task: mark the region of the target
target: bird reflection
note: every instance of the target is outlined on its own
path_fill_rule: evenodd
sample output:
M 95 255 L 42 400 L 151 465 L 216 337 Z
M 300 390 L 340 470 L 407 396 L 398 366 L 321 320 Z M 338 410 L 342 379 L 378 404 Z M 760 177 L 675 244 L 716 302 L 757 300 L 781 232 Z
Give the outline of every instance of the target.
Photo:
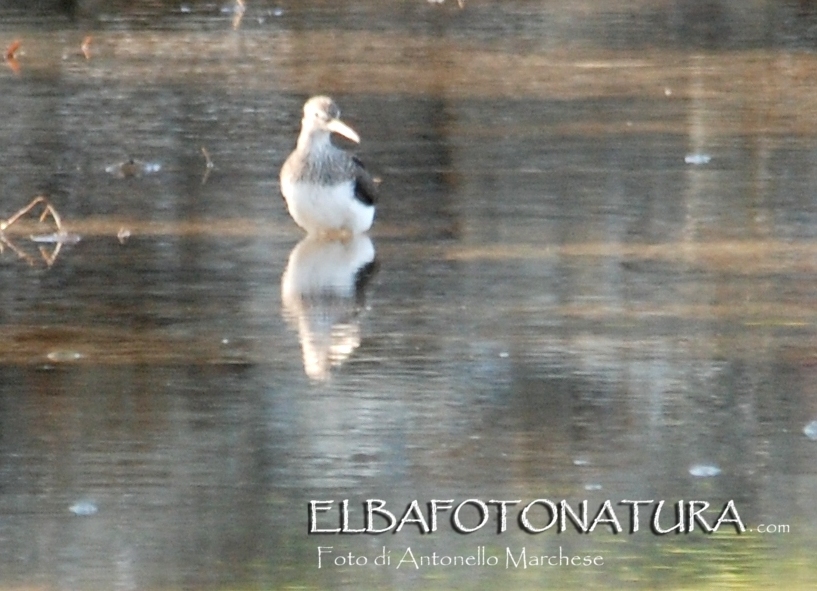
M 305 372 L 312 379 L 325 380 L 330 377 L 332 369 L 341 366 L 361 344 L 359 314 L 364 305 L 365 291 L 376 270 L 375 250 L 370 238 L 363 234 L 342 240 L 310 235 L 305 238 L 293 249 L 281 281 L 283 316 L 297 328 L 302 349 Z

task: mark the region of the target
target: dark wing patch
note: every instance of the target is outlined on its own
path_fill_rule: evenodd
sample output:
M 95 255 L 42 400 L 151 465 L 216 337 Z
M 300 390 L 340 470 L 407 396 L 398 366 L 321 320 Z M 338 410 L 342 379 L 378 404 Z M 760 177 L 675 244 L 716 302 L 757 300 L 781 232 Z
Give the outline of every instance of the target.
M 355 167 L 355 186 L 354 190 L 355 196 L 358 200 L 367 205 L 374 205 L 377 200 L 377 186 L 374 180 L 366 170 L 361 160 L 357 156 L 352 156 Z

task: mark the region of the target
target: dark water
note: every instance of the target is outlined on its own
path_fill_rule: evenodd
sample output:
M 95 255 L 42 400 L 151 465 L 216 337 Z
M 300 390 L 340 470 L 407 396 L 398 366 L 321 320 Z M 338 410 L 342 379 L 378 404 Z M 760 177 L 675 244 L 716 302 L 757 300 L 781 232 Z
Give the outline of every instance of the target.
M 817 417 L 817 209 L 812 188 L 817 184 L 817 12 L 812 2 L 464 2 L 247 2 L 243 14 L 231 2 L 2 3 L 0 49 L 21 40 L 14 57 L 0 66 L 0 216 L 10 216 L 37 195 L 46 194 L 77 244 L 36 243 L 55 228 L 35 223 L 39 208 L 5 231 L 0 267 L 0 587 L 11 589 L 469 589 L 473 588 L 808 589 L 815 584 Z M 371 236 L 344 243 L 306 241 L 284 210 L 276 172 L 293 146 L 305 97 L 318 92 L 332 95 L 363 140 L 358 152 L 382 180 L 382 201 Z M 506 531 L 498 534 L 495 505 L 486 526 L 471 534 L 457 533 L 443 510 L 437 532 L 422 536 L 416 523 L 385 535 L 307 535 L 309 500 L 335 501 L 318 525 L 337 528 L 340 500 L 350 499 L 352 528 L 363 527 L 362 502 L 381 498 L 399 518 L 413 500 L 513 499 Z M 607 521 L 590 533 L 524 533 L 517 513 L 534 499 L 565 500 L 576 512 L 586 498 L 591 520 L 608 499 L 625 532 L 616 535 Z M 725 524 L 716 532 L 657 535 L 649 529 L 653 505 L 664 499 L 661 527 L 672 526 L 677 502 L 707 501 L 709 525 L 731 499 L 747 531 Z M 415 556 L 497 556 L 497 565 L 397 567 L 409 547 Z M 525 548 L 528 556 L 601 556 L 603 565 L 505 567 Z M 651 500 L 633 534 L 627 500 Z M 369 559 L 366 566 L 335 566 L 330 560 L 351 553 Z M 479 523 L 473 503 L 460 513 L 467 528 Z M 540 504 L 530 514 L 539 527 L 548 519 Z M 391 564 L 372 564 L 385 547 Z M 332 548 L 318 569 L 318 546 Z

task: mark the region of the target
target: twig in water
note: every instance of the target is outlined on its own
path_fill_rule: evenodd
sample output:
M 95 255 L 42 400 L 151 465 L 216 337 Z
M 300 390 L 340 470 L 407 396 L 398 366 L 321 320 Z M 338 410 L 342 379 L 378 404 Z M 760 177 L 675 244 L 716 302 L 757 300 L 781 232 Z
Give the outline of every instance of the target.
M 16 59 L 16 54 L 22 43 L 19 39 L 12 42 L 7 49 L 5 55 L 5 59 L 10 61 Z
M 9 46 L 6 51 L 5 56 L 5 60 L 10 68 L 15 74 L 19 74 L 20 68 L 18 60 L 16 58 L 16 54 L 21 45 L 21 40 L 14 40 Z
M 206 148 L 202 145 L 201 151 L 205 159 L 205 163 L 206 169 L 202 179 L 201 184 L 204 185 L 209 177 L 210 173 L 214 167 L 214 164 Z
M 23 216 L 29 212 L 40 203 L 44 204 L 44 209 L 38 221 L 43 222 L 50 213 L 58 231 L 62 232 L 62 226 L 61 219 L 59 215 L 47 199 L 43 196 L 38 196 L 32 200 L 29 204 L 22 208 L 12 216 L 6 220 L 0 221 L 0 232 L 4 231 L 17 222 Z
M 7 220 L 0 220 L 0 254 L 6 246 L 16 253 L 19 257 L 27 261 L 31 266 L 35 263 L 34 259 L 14 244 L 14 242 L 3 233 L 16 223 L 38 205 L 43 205 L 43 210 L 39 217 L 39 221 L 44 222 L 49 215 L 54 223 L 56 230 L 54 234 L 29 237 L 35 242 L 50 242 L 56 245 L 50 254 L 45 246 L 39 246 L 40 253 L 47 266 L 51 267 L 59 254 L 63 244 L 80 240 L 79 236 L 66 233 L 63 229 L 61 218 L 57 211 L 44 196 L 38 196 L 27 205 L 19 210 Z
M 201 151 L 204 157 L 206 162 L 206 167 L 211 170 L 214 166 L 214 164 L 207 150 L 204 146 L 201 146 Z
M 81 45 L 81 50 L 86 60 L 91 58 L 91 54 L 90 49 L 90 45 L 92 41 L 92 36 L 88 35 L 84 39 Z

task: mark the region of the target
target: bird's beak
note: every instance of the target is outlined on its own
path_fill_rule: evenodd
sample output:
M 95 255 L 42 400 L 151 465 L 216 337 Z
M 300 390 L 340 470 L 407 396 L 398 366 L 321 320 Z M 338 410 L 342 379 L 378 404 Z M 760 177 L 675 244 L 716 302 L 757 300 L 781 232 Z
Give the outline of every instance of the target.
M 344 123 L 338 119 L 331 119 L 327 125 L 328 129 L 333 132 L 339 134 L 356 143 L 360 143 L 360 138 L 356 132 Z

